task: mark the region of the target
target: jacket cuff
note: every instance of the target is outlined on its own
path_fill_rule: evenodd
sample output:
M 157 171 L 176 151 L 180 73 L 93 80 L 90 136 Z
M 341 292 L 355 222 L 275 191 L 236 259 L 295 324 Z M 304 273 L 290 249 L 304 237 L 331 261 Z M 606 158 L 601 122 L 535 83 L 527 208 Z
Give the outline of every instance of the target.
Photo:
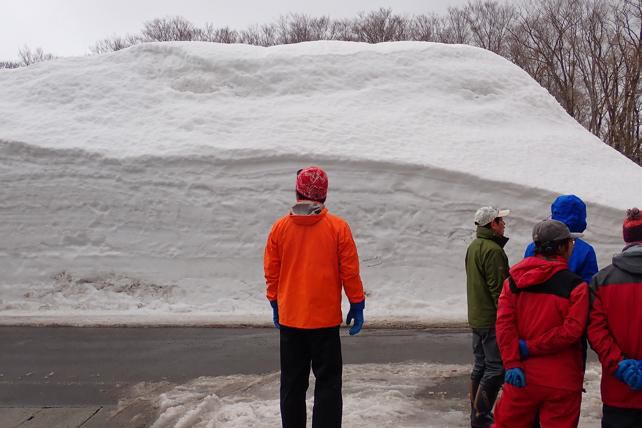
M 350 302 L 350 305 L 351 309 L 359 310 L 363 310 L 365 307 L 365 299 L 360 302 L 355 302 L 357 303 Z
M 523 370 L 523 366 L 521 362 L 519 361 L 508 361 L 504 362 L 504 370 L 510 370 L 508 369 L 518 368 Z
M 619 364 L 624 358 L 621 356 L 619 360 L 610 360 L 604 368 L 606 370 L 608 374 L 613 376 L 617 370 Z
M 539 350 L 538 345 L 535 340 L 526 340 L 525 339 L 528 350 L 529 356 L 534 356 L 538 355 L 540 351 Z
M 360 276 L 356 274 L 356 276 L 343 280 L 343 287 L 345 290 L 346 295 L 351 302 L 355 301 L 359 302 L 365 298 L 364 294 L 363 285 Z

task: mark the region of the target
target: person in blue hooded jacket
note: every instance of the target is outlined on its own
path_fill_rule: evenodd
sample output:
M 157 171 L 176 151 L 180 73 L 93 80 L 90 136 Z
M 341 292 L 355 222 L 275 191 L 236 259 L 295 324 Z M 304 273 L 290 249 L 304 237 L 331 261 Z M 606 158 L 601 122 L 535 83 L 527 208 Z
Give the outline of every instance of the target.
M 587 226 L 586 220 L 587 214 L 585 203 L 575 195 L 561 195 L 555 199 L 551 207 L 552 219 L 560 221 L 567 225 L 571 233 L 583 233 Z M 582 277 L 588 284 L 592 278 L 598 271 L 598 267 L 596 255 L 592 246 L 585 241 L 578 238 L 575 243 L 575 247 L 568 261 L 569 270 Z M 530 243 L 525 252 L 524 257 L 530 257 L 535 255 L 535 243 Z

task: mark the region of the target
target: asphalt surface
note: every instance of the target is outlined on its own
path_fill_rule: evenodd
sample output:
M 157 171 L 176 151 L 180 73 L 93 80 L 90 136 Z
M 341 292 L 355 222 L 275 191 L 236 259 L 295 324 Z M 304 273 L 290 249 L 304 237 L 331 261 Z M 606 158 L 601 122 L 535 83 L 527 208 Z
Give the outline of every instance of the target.
M 277 329 L 257 328 L 108 328 L 34 327 L 0 327 L 0 427 L 110 427 L 114 426 L 143 427 L 150 426 L 157 414 L 147 405 L 134 402 L 128 405 L 118 404 L 125 397 L 131 397 L 133 387 L 142 383 L 163 386 L 179 384 L 201 376 L 217 376 L 233 374 L 258 374 L 277 371 L 279 364 L 279 338 Z M 343 364 L 415 362 L 466 364 L 471 363 L 470 334 L 467 330 L 366 330 L 354 337 L 347 336 L 344 328 L 342 335 Z M 441 386 L 456 395 L 466 396 L 465 378 L 453 384 Z
M 92 404 L 116 404 L 124 387 L 141 382 L 167 381 L 174 383 L 182 383 L 201 376 L 216 376 L 232 374 L 257 374 L 275 371 L 279 368 L 279 341 L 277 329 L 251 328 L 226 329 L 204 328 L 66 328 L 1 327 L 0 333 L 0 403 L 4 406 L 68 406 Z M 463 364 L 471 363 L 470 336 L 466 330 L 364 330 L 360 335 L 342 337 L 344 364 L 367 363 L 389 363 L 409 361 Z

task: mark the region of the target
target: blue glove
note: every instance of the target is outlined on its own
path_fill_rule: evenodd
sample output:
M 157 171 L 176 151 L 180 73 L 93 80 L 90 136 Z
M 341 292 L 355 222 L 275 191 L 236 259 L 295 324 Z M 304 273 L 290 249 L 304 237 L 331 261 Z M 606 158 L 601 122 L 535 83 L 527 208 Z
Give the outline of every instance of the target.
M 273 322 L 276 328 L 280 329 L 279 319 L 278 306 L 277 300 L 273 300 L 275 301 L 270 301 L 270 304 L 273 310 Z
M 638 366 L 638 372 L 640 376 L 639 377 L 637 383 L 631 386 L 634 390 L 638 391 L 642 391 L 642 360 L 637 360 Z
M 642 364 L 637 360 L 627 359 L 623 360 L 619 363 L 615 373 L 615 377 L 619 380 L 627 384 L 631 389 L 636 390 L 642 390 Z
M 525 360 L 529 358 L 529 353 L 527 345 L 525 340 L 521 339 L 519 339 L 519 348 L 520 356 L 522 360 Z
M 614 375 L 619 380 L 626 383 L 625 380 L 625 375 L 629 374 L 629 372 L 635 371 L 639 370 L 638 361 L 630 359 L 626 359 L 621 361 L 620 361 Z
M 362 302 L 350 304 L 350 309 L 347 315 L 346 323 L 349 326 L 354 318 L 354 325 L 350 328 L 349 333 L 350 335 L 354 335 L 358 334 L 361 330 L 364 323 L 364 316 L 363 312 L 365 307 L 365 299 Z
M 625 380 L 629 387 L 635 391 L 642 391 L 642 371 L 638 370 L 634 372 L 632 371 L 629 376 L 625 376 Z
M 513 368 L 506 371 L 505 376 L 505 382 L 519 388 L 526 386 L 525 375 L 521 368 Z

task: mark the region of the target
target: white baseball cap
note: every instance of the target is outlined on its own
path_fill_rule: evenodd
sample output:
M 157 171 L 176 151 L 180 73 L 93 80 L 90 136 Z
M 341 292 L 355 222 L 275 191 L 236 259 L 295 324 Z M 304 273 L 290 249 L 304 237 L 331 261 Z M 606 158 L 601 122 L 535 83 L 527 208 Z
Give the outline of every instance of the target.
M 474 216 L 474 221 L 476 225 L 480 226 L 484 226 L 492 222 L 495 218 L 508 216 L 510 214 L 510 210 L 505 209 L 503 210 L 490 206 L 485 206 L 487 207 L 482 207 L 477 210 Z

